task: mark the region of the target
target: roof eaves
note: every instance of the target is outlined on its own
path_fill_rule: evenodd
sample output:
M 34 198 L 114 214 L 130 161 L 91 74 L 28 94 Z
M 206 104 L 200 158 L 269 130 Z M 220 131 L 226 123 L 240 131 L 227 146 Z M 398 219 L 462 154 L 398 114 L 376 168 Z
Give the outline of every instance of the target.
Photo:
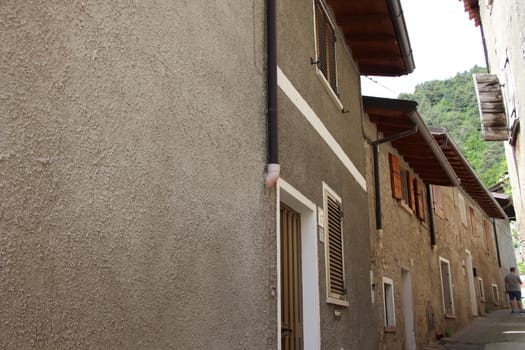
M 448 135 L 446 129 L 440 128 L 435 128 L 431 127 L 430 130 L 433 136 L 438 136 L 446 138 L 446 144 L 439 146 L 445 148 L 450 148 L 460 160 L 464 168 L 468 170 L 470 177 L 474 180 L 478 187 L 478 190 L 480 190 L 489 198 L 491 202 L 499 213 L 501 215 L 496 218 L 508 219 L 507 215 L 492 194 L 486 187 L 476 173 L 452 139 Z M 490 214 L 490 212 L 483 203 L 481 203 L 474 197 L 478 197 L 471 192 L 471 193 L 463 186 L 462 186 L 467 192 L 478 204 L 483 210 L 487 216 L 492 217 L 497 217 Z M 456 170 L 456 175 L 458 172 Z

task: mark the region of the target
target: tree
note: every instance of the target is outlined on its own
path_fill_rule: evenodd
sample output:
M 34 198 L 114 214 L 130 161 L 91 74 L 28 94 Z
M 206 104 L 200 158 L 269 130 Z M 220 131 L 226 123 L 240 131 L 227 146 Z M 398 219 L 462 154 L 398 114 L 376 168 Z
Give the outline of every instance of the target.
M 486 142 L 481 140 L 480 121 L 477 100 L 472 74 L 486 72 L 485 68 L 474 66 L 471 70 L 456 74 L 456 76 L 446 80 L 435 80 L 422 83 L 417 85 L 413 94 L 401 94 L 399 98 L 418 102 L 418 111 L 428 126 L 444 127 L 465 156 L 484 184 L 488 187 L 498 182 L 507 170 L 503 142 Z

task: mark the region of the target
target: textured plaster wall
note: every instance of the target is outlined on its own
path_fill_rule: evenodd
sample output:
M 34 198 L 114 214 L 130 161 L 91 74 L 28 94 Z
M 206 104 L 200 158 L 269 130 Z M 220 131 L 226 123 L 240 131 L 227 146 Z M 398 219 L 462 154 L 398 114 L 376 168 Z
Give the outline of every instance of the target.
M 525 115 L 525 62 L 525 4 L 518 0 L 509 1 L 494 1 L 491 6 L 480 6 L 480 11 L 485 38 L 490 73 L 498 75 L 501 84 L 504 84 L 503 65 L 508 54 L 511 70 L 515 96 L 517 118 L 523 119 Z M 517 217 L 517 229 L 522 239 L 525 238 L 525 143 L 522 129 L 517 135 L 517 142 L 513 148 L 508 142 L 504 142 L 512 189 L 514 205 Z M 502 90 L 506 93 L 507 88 L 502 85 Z
M 326 302 L 325 245 L 318 241 L 318 257 L 321 333 L 321 349 L 376 349 L 378 345 L 375 328 L 376 316 L 371 312 L 370 281 L 370 248 L 368 198 L 369 192 L 363 190 L 326 143 L 284 93 L 279 92 L 279 141 L 282 178 L 292 185 L 318 206 L 323 207 L 323 181 L 342 198 L 344 214 L 344 228 L 345 274 L 348 292 L 349 307 L 341 307 Z M 310 57 L 315 57 L 314 25 L 313 3 L 301 1 L 279 1 L 278 6 L 278 36 L 279 40 L 278 63 L 283 72 L 326 127 L 364 177 L 366 173 L 366 144 L 361 133 L 361 101 L 358 71 L 347 48 L 338 44 L 336 49 L 337 71 L 341 102 L 348 113 L 342 113 L 340 107 L 330 95 L 324 83 L 316 73 L 316 66 L 310 64 Z M 344 43 L 341 38 L 336 42 Z M 335 315 L 336 309 L 341 316 Z
M 0 348 L 5 349 L 252 349 L 276 348 L 276 311 L 271 289 L 275 284 L 274 194 L 263 187 L 263 171 L 266 158 L 263 40 L 263 3 L 230 1 L 67 1 L 5 1 L 0 2 L 0 257 Z

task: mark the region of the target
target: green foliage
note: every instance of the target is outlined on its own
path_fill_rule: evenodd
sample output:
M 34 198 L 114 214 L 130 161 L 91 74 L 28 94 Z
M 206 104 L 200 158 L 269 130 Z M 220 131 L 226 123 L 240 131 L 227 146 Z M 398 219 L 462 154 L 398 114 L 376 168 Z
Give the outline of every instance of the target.
M 507 170 L 503 142 L 486 142 L 481 140 L 480 121 L 477 100 L 472 74 L 486 72 L 485 68 L 475 66 L 469 71 L 458 73 L 455 77 L 445 80 L 433 80 L 417 85 L 413 94 L 401 94 L 399 98 L 418 102 L 418 111 L 428 126 L 446 128 L 449 134 L 465 156 L 484 184 L 488 187 L 498 182 Z
M 525 273 L 525 265 L 523 261 L 519 261 L 517 264 L 518 274 L 520 275 L 524 275 Z

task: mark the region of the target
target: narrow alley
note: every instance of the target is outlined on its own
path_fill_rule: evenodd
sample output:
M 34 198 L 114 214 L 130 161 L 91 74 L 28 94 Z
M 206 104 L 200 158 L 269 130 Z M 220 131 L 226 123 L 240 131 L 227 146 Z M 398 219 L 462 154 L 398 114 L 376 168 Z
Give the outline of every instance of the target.
M 486 316 L 477 318 L 466 328 L 449 338 L 443 338 L 437 343 L 427 346 L 424 350 L 436 350 L 434 349 L 447 350 L 512 350 L 525 349 L 525 315 L 513 315 L 507 310 L 499 310 L 491 313 Z

